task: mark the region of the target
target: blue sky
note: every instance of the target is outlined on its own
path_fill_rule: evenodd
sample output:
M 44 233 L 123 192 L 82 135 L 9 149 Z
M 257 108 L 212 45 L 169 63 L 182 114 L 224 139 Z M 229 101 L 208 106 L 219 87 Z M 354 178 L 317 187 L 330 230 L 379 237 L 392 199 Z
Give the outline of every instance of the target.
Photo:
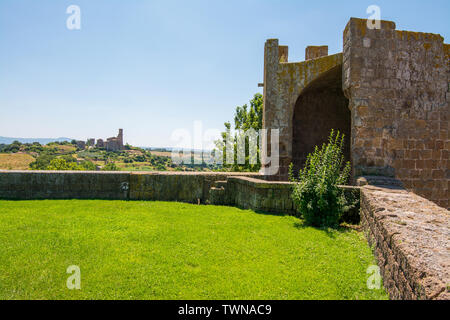
M 253 0 L 202 1 L 102 0 L 0 0 L 0 136 L 29 137 L 56 137 L 65 136 L 78 139 L 108 137 L 114 135 L 119 127 L 125 129 L 125 140 L 134 145 L 145 146 L 175 146 L 170 136 L 174 130 L 182 128 L 193 131 L 194 121 L 202 121 L 204 129 L 222 129 L 225 121 L 232 120 L 235 107 L 246 103 L 259 89 L 256 85 L 263 80 L 263 51 L 265 39 L 278 37 L 281 43 L 290 47 L 290 62 L 303 60 L 305 46 L 310 45 L 329 45 L 329 53 L 342 52 L 342 32 L 350 17 L 367 18 L 366 8 L 373 3 L 381 8 L 382 19 L 395 21 L 399 30 L 409 30 L 441 34 L 449 42 L 449 24 L 450 0 L 345 1 Z M 66 25 L 68 5 L 78 5 L 81 9 L 81 30 L 67 30 Z

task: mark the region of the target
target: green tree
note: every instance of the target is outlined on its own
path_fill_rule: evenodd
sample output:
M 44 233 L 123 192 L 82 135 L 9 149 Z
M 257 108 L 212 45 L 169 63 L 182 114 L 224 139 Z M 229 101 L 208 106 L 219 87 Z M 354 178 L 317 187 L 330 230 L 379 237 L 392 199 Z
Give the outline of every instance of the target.
M 263 97 L 260 93 L 254 94 L 253 100 L 250 100 L 250 107 L 246 104 L 242 106 L 239 106 L 236 108 L 234 120 L 235 124 L 235 130 L 247 130 L 252 128 L 256 130 L 262 129 L 263 105 Z
M 86 161 L 82 161 L 79 165 L 80 166 L 82 170 L 89 171 L 96 171 L 97 169 L 96 165 L 92 162 L 88 160 L 84 160 Z
M 7 145 L 4 147 L 3 146 L 2 152 L 9 153 L 16 153 L 21 150 L 22 145 L 19 141 L 15 141 L 11 144 Z
M 42 154 L 33 162 L 29 165 L 32 170 L 46 170 L 52 160 L 55 159 L 55 156 L 50 155 L 46 154 Z
M 216 141 L 216 148 L 215 152 L 222 150 L 223 159 L 224 163 L 224 167 L 234 171 L 250 171 L 254 172 L 258 171 L 261 167 L 259 156 L 260 153 L 259 138 L 257 142 L 257 164 L 251 164 L 249 150 L 250 143 L 248 137 L 245 140 L 245 164 L 238 164 L 237 157 L 239 135 L 243 135 L 248 130 L 253 129 L 257 134 L 261 128 L 262 130 L 263 106 L 263 96 L 258 92 L 249 103 L 242 106 L 238 106 L 235 111 L 234 122 L 234 130 L 236 130 L 236 134 L 231 138 L 231 123 L 227 121 L 224 125 L 226 130 L 221 135 L 223 139 Z M 226 143 L 228 136 L 233 143 L 234 157 L 234 165 L 226 164 Z
M 66 170 L 70 170 L 75 171 L 82 170 L 82 168 L 75 163 L 77 162 L 68 162 L 64 159 L 60 158 L 56 158 L 52 160 L 46 169 L 49 170 L 59 170 L 63 171 Z
M 76 164 L 77 160 L 71 155 L 63 155 L 59 158 L 66 160 L 65 161 L 69 163 L 73 163 L 75 162 Z

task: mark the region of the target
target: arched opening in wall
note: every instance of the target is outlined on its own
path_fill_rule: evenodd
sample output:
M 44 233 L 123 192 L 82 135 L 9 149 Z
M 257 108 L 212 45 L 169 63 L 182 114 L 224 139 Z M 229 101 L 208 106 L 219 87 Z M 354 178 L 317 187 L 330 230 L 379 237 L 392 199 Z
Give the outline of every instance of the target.
M 327 141 L 330 133 L 332 129 L 338 130 L 345 135 L 345 146 L 344 153 L 347 160 L 350 160 L 351 122 L 351 113 L 349 109 L 349 101 L 344 95 L 342 88 L 342 66 L 338 66 L 320 76 L 304 89 L 297 100 L 294 111 L 293 122 L 293 138 L 292 153 L 295 172 L 304 167 L 308 154 L 314 151 L 315 146 L 320 146 Z

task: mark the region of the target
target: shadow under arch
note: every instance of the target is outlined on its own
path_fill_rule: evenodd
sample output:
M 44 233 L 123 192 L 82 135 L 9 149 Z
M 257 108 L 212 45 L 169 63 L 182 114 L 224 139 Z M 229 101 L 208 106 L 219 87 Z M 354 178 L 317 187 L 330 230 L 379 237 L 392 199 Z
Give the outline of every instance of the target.
M 296 172 L 304 166 L 308 154 L 314 151 L 315 146 L 320 146 L 327 141 L 330 133 L 332 129 L 338 130 L 345 135 L 345 140 L 344 153 L 346 160 L 350 161 L 351 121 L 351 112 L 349 108 L 349 101 L 345 96 L 342 89 L 342 63 L 321 75 L 302 90 L 295 104 L 292 125 L 293 130 L 292 161 Z

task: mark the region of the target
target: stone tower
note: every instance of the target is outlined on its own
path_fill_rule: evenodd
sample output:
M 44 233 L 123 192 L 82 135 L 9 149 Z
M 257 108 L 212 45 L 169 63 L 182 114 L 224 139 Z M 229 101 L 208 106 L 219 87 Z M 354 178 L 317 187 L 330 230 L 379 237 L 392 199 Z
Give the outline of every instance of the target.
M 123 129 L 119 129 L 118 140 L 119 146 L 122 151 L 123 148 Z
M 369 29 L 367 20 L 351 18 L 344 31 L 343 52 L 328 56 L 327 46 L 307 47 L 305 62 L 288 62 L 288 47 L 279 45 L 278 39 L 270 39 L 265 43 L 263 129 L 279 129 L 279 163 L 271 164 L 268 156 L 262 158 L 263 163 L 278 166 L 277 174 L 270 176 L 269 180 L 286 180 L 290 162 L 297 170 L 303 166 L 307 156 L 316 146 L 326 142 L 331 129 L 337 129 L 346 135 L 344 155 L 351 161 L 353 178 L 370 175 L 392 177 L 401 181 L 405 188 L 435 202 L 446 209 L 450 204 L 450 141 L 449 130 L 450 108 L 450 47 L 439 34 L 435 34 L 396 30 L 395 22 L 381 21 L 379 29 Z M 272 141 L 268 140 L 267 149 L 271 150 Z

